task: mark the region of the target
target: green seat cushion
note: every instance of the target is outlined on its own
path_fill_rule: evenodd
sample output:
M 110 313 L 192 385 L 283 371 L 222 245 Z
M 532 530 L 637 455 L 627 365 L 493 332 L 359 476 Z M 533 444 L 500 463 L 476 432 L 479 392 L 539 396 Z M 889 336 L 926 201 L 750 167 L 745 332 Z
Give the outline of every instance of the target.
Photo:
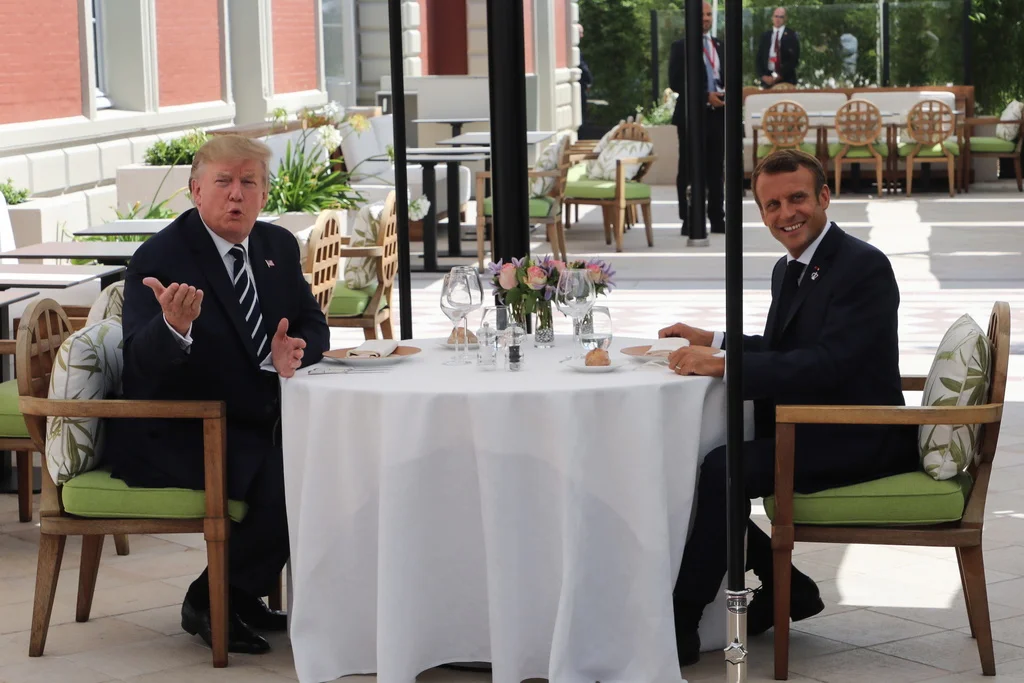
M 362 315 L 378 286 L 376 282 L 364 288 L 358 289 L 352 289 L 339 281 L 335 289 L 329 309 L 329 316 L 352 317 Z M 382 296 L 379 309 L 386 308 L 386 300 Z
M 19 396 L 17 380 L 10 380 L 0 383 L 0 437 L 17 438 L 29 438 L 26 424 L 19 407 Z
M 800 150 L 811 155 L 815 155 L 817 151 L 817 146 L 813 143 L 802 143 L 799 147 Z M 762 158 L 768 155 L 773 149 L 772 145 L 759 145 L 757 151 L 757 157 Z
M 104 518 L 159 519 L 202 519 L 205 515 L 205 492 L 178 488 L 142 488 L 130 487 L 122 480 L 112 477 L 108 469 L 96 469 L 73 477 L 63 485 L 61 498 L 65 509 L 68 513 L 83 517 Z M 228 509 L 230 518 L 237 522 L 242 520 L 247 512 L 247 503 L 229 500 Z
M 565 192 L 565 198 L 586 199 L 614 199 L 616 183 L 612 180 L 595 180 L 584 177 L 578 180 L 567 181 Z M 651 187 L 641 182 L 625 181 L 625 196 L 626 200 L 650 199 L 651 195 Z
M 971 137 L 970 146 L 972 152 L 987 153 L 1013 153 L 1016 149 L 1016 142 L 1009 141 L 996 137 L 978 136 L 976 137 Z
M 845 159 L 874 159 L 866 145 L 862 146 L 850 146 L 844 156 Z M 830 143 L 828 147 L 829 158 L 834 158 L 846 146 L 841 143 Z M 888 153 L 888 146 L 884 143 L 874 143 L 874 149 L 883 157 L 887 157 Z
M 955 155 L 959 155 L 959 144 L 955 142 L 948 142 L 931 146 L 922 146 L 915 156 L 918 157 L 944 157 L 943 146 Z M 898 148 L 898 153 L 900 157 L 906 157 L 917 147 L 917 143 L 909 142 L 900 142 Z
M 540 197 L 531 197 L 529 204 L 529 216 L 532 218 L 547 218 L 557 214 L 560 209 L 559 201 L 555 198 L 546 196 Z M 483 211 L 485 216 L 489 216 L 493 215 L 493 201 L 491 197 L 486 197 L 483 202 Z
M 794 494 L 794 522 L 798 524 L 838 526 L 847 525 L 889 525 L 934 524 L 959 520 L 962 516 L 966 499 L 972 485 L 971 477 L 965 473 L 954 478 L 936 481 L 923 471 L 915 471 L 849 486 L 830 489 L 812 494 Z M 775 501 L 772 495 L 763 501 L 769 519 L 774 519 Z

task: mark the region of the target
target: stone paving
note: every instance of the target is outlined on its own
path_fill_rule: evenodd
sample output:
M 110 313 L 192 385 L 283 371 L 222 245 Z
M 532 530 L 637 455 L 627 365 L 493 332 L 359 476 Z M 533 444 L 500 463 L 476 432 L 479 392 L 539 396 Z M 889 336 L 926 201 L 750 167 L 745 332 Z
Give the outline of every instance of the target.
M 35 524 L 18 524 L 14 495 L 0 495 L 0 683 L 233 681 L 271 682 L 296 680 L 287 636 L 272 637 L 273 653 L 260 657 L 232 656 L 229 669 L 212 670 L 209 650 L 179 629 L 179 607 L 185 588 L 206 563 L 201 536 L 133 536 L 130 557 L 116 557 L 111 543 L 106 544 L 90 623 L 73 622 L 80 542 L 69 538 L 45 657 L 26 657 L 38 534 Z M 828 608 L 819 616 L 793 625 L 790 681 L 836 683 L 960 682 L 982 680 L 975 642 L 971 639 L 953 550 L 942 549 L 797 544 L 795 564 L 818 581 Z M 900 335 L 903 371 L 926 373 L 934 349 L 949 323 L 966 311 L 984 326 L 994 300 L 1009 301 L 1016 335 L 1024 332 L 1024 200 L 1011 183 L 999 182 L 953 198 L 938 194 L 878 199 L 848 194 L 835 201 L 828 214 L 844 229 L 881 247 L 890 257 L 901 286 Z M 593 212 L 584 210 L 566 235 L 571 256 L 608 258 L 618 271 L 618 288 L 603 302 L 611 308 L 617 335 L 651 337 L 660 326 L 681 320 L 716 330 L 724 327 L 724 238 L 713 235 L 710 248 L 686 248 L 676 216 L 673 187 L 657 187 L 654 194 L 655 248 L 647 248 L 642 229 L 627 232 L 623 254 L 605 245 Z M 987 510 L 985 557 L 999 682 L 1024 680 L 1024 345 L 1013 339 L 1006 410 Z M 769 273 L 781 250 L 760 222 L 751 197 L 744 201 L 744 326 L 748 332 L 761 332 L 769 300 Z M 438 308 L 440 276 L 415 275 L 412 296 L 415 338 L 447 335 L 450 326 Z M 771 633 L 750 640 L 750 681 L 772 681 Z M 683 671 L 689 681 L 725 681 L 723 656 L 707 652 L 700 663 Z M 487 675 L 437 669 L 421 674 L 421 682 L 467 683 L 491 680 Z M 335 346 L 360 339 L 358 331 L 334 330 Z M 548 250 L 538 231 L 534 253 Z M 556 333 L 567 333 L 567 321 L 556 319 Z M 352 676 L 343 681 L 374 681 L 373 676 Z M 762 508 L 755 504 L 755 518 L 766 524 Z

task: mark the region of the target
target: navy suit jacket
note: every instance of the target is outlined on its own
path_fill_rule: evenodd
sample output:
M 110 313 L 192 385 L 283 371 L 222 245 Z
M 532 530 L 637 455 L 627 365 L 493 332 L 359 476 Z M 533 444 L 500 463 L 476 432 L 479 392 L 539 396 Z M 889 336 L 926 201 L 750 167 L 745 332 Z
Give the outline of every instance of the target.
M 686 84 L 686 55 L 685 42 L 682 38 L 675 41 L 671 46 L 668 72 L 670 88 L 679 95 L 672 119 L 672 123 L 677 126 L 679 134 L 685 136 L 684 132 L 686 117 L 686 102 L 688 95 Z M 724 42 L 712 36 L 711 40 L 716 50 L 721 77 L 724 83 L 725 73 L 725 67 Z M 702 106 L 707 104 L 708 89 L 706 79 L 703 75 L 705 71 L 704 62 L 702 58 L 700 67 L 702 87 Z
M 123 316 L 124 338 L 123 394 L 126 399 L 225 401 L 227 417 L 228 492 L 232 499 L 242 499 L 265 458 L 281 449 L 278 434 L 280 411 L 278 375 L 260 369 L 255 349 L 224 263 L 196 210 L 191 208 L 141 246 L 133 256 L 126 273 Z M 135 419 L 109 421 L 104 456 L 116 476 L 135 486 L 202 488 L 204 483 L 202 423 L 194 420 Z M 329 327 L 302 274 L 296 238 L 284 228 L 257 221 L 249 236 L 248 251 L 267 334 L 272 337 L 281 318 L 289 319 L 288 335 L 306 340 L 303 366 L 317 362 L 329 345 Z M 190 284 L 204 291 L 201 313 L 192 325 L 190 350 L 185 351 L 167 326 L 154 294 L 141 280 L 152 275 L 166 286 L 173 282 Z
M 785 26 L 780 41 L 780 53 L 777 57 L 778 61 L 775 71 L 780 77 L 780 81 L 796 85 L 797 81 L 796 71 L 799 62 L 800 48 L 799 36 L 797 32 Z M 774 33 L 774 29 L 770 29 L 762 34 L 757 55 L 757 62 L 756 66 L 759 86 L 765 87 L 760 77 L 767 75 L 771 76 L 771 72 L 768 68 L 768 61 Z
M 888 257 L 872 245 L 849 235 L 834 224 L 824 236 L 807 268 L 785 320 L 777 320 L 777 309 L 787 258 L 779 259 L 772 274 L 772 301 L 763 336 L 744 336 L 743 371 L 743 396 L 755 402 L 756 437 L 774 437 L 776 404 L 843 405 L 904 405 L 899 368 L 897 325 L 899 291 Z M 796 490 L 806 492 L 864 481 L 917 469 L 916 428 L 902 426 L 798 425 L 796 432 Z

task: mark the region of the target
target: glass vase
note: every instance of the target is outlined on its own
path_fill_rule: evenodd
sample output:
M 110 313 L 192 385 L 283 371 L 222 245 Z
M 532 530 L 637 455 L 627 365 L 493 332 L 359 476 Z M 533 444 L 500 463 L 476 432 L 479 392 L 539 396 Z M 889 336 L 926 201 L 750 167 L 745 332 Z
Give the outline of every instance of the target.
M 554 346 L 554 338 L 552 308 L 551 302 L 542 300 L 537 303 L 537 308 L 535 312 L 536 322 L 534 329 L 534 346 L 540 348 L 550 348 Z

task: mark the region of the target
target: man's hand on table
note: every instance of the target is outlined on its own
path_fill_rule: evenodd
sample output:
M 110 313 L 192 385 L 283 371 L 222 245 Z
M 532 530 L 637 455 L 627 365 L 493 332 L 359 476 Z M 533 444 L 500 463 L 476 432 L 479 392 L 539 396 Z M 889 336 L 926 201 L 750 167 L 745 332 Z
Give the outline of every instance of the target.
M 691 346 L 681 348 L 674 351 L 668 356 L 668 367 L 679 375 L 694 375 L 724 378 L 725 366 L 725 358 L 717 356 L 720 350 L 706 346 Z
M 713 332 L 694 327 L 681 323 L 677 323 L 659 330 L 658 337 L 663 338 L 674 337 L 687 339 L 692 346 L 701 346 L 710 347 L 714 339 L 714 334 Z

